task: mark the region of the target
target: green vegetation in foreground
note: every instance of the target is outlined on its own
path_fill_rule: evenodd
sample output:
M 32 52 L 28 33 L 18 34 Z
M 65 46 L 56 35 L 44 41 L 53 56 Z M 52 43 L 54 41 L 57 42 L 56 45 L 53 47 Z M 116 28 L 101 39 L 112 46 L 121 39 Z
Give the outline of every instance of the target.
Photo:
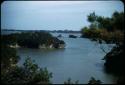
M 54 37 L 50 34 L 48 32 L 44 32 L 40 31 L 42 32 L 26 32 L 18 33 L 7 35 L 2 35 L 2 42 L 7 44 L 10 45 L 18 45 L 22 47 L 33 48 L 38 48 L 42 47 L 40 48 L 50 47 L 51 45 L 51 48 L 61 48 L 61 45 L 63 45 L 62 49 L 64 47 L 65 43 L 63 40 L 59 40 L 58 38 Z
M 50 83 L 50 78 L 52 78 L 52 73 L 49 73 L 47 69 L 48 68 L 39 68 L 38 65 L 33 63 L 30 58 L 27 58 L 24 63 L 22 67 L 17 66 L 17 65 L 9 67 L 9 69 L 3 70 L 2 68 L 1 73 L 1 78 L 2 84 L 50 84 L 51 82 Z
M 105 71 L 108 73 L 110 73 L 118 77 L 117 83 L 125 83 L 125 73 L 124 64 L 125 66 L 124 57 L 124 14 L 123 12 L 119 13 L 120 12 L 114 12 L 111 18 L 94 15 L 96 14 L 94 12 L 89 15 L 88 16 L 88 21 L 92 24 L 88 27 L 85 27 L 81 30 L 82 36 L 80 37 L 89 38 L 92 40 L 99 41 L 97 42 L 102 43 L 102 41 L 107 43 L 107 44 L 109 43 L 116 44 L 116 46 L 114 46 L 110 52 L 106 54 L 104 58 L 105 60 L 105 65 L 104 63 Z
M 19 56 L 17 56 L 16 51 L 16 49 L 12 48 L 9 47 L 9 43 L 10 44 L 13 42 L 4 43 L 4 40 L 2 40 L 1 47 L 1 54 L 2 52 L 1 57 L 1 83 L 4 84 L 47 84 L 51 83 L 50 80 L 51 77 L 52 79 L 52 73 L 49 73 L 47 69 L 48 68 L 39 68 L 38 65 L 33 63 L 30 58 L 27 58 L 24 63 L 23 66 L 19 67 L 17 64 L 17 63 L 19 60 Z

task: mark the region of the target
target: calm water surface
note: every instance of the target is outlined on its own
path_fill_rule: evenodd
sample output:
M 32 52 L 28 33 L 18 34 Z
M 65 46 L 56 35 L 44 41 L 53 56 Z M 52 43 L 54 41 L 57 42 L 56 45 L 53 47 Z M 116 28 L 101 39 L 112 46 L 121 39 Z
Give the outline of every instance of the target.
M 51 79 L 52 83 L 63 83 L 69 78 L 70 78 L 74 81 L 78 80 L 80 81 L 78 82 L 83 84 L 88 82 L 91 77 L 96 77 L 94 78 L 99 79 L 104 83 L 113 83 L 115 79 L 113 76 L 105 73 L 103 67 L 104 61 L 102 60 L 100 60 L 104 57 L 105 53 L 100 49 L 100 45 L 95 42 L 90 41 L 89 39 L 83 38 L 75 38 L 77 39 L 72 38 L 68 38 L 68 36 L 69 34 L 62 33 L 62 36 L 64 37 L 60 38 L 60 39 L 65 41 L 66 45 L 66 48 L 64 49 L 37 49 L 19 48 L 17 49 L 18 53 L 18 54 L 21 58 L 21 59 L 18 64 L 21 65 L 23 64 L 27 56 L 31 57 L 39 66 L 40 67 L 47 67 L 48 71 L 53 73 L 53 78 Z M 108 51 L 106 52 L 110 51 L 111 48 L 107 47 L 107 45 L 105 44 L 101 45 Z M 56 36 L 59 34 L 57 33 L 53 33 L 54 36 Z M 80 36 L 80 34 L 76 34 L 74 35 Z

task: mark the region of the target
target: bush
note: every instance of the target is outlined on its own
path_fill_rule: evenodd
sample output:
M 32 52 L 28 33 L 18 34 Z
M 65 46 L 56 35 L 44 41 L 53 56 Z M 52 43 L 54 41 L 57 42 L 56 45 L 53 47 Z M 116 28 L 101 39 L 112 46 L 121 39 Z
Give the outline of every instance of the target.
M 47 69 L 48 68 L 44 68 L 44 69 L 38 67 L 36 63 L 35 65 L 31 60 L 30 58 L 27 58 L 24 63 L 22 67 L 20 67 L 16 66 L 7 71 L 6 73 L 2 74 L 2 75 L 1 79 L 3 84 L 47 84 L 51 83 L 50 80 L 51 77 L 52 79 L 52 73 L 49 73 Z

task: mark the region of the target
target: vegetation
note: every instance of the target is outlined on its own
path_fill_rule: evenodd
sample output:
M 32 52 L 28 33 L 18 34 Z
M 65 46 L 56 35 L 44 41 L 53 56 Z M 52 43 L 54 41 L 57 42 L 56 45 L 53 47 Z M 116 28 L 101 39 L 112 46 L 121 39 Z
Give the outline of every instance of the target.
M 123 42 L 124 40 L 124 14 L 123 12 L 119 13 L 118 12 L 114 12 L 111 18 L 94 15 L 96 14 L 94 12 L 89 15 L 88 16 L 88 21 L 92 24 L 88 27 L 84 27 L 81 31 L 82 35 L 82 37 L 89 38 L 93 40 L 99 40 L 97 41 L 103 40 L 107 43 L 113 43 L 118 44 Z
M 16 65 L 14 67 L 10 67 L 10 69 L 5 72 L 4 71 L 4 75 L 3 72 L 1 78 L 3 84 L 49 84 L 50 82 L 50 78 L 52 78 L 52 73 L 49 73 L 47 69 L 45 68 L 43 69 L 38 67 L 36 63 L 35 65 L 31 60 L 30 58 L 27 58 L 24 63 L 22 67 L 20 67 Z
M 20 57 L 16 55 L 16 50 L 13 48 L 11 48 L 5 45 L 1 45 L 1 75 L 3 75 L 7 72 L 10 71 L 11 67 L 12 67 L 18 62 L 19 58 Z
M 114 12 L 111 18 L 107 17 L 98 16 L 94 13 L 96 12 L 94 12 L 89 15 L 88 16 L 88 21 L 91 23 L 90 28 L 94 28 L 107 29 L 109 31 L 120 30 L 124 30 L 124 12 L 119 12 L 121 13 L 117 12 Z
M 65 42 L 53 36 L 46 32 L 41 32 L 29 32 L 17 34 L 3 35 L 1 37 L 1 53 L 2 51 L 1 58 L 1 80 L 3 84 L 50 84 L 50 78 L 52 78 L 52 73 L 49 73 L 47 69 L 45 68 L 39 68 L 38 65 L 33 63 L 30 58 L 27 58 L 25 62 L 22 67 L 17 66 L 17 63 L 19 59 L 19 56 L 17 56 L 16 51 L 14 48 L 10 48 L 10 45 L 14 45 L 17 44 L 23 47 L 33 48 L 37 48 L 40 46 L 38 45 L 43 45 L 48 46 L 53 45 L 54 48 L 59 48 L 60 43 L 61 44 L 65 44 Z M 123 66 L 125 65 L 124 58 L 124 14 L 125 13 L 121 12 L 122 13 L 114 12 L 111 18 L 106 17 L 98 16 L 94 13 L 92 13 L 89 15 L 88 16 L 88 21 L 92 24 L 88 27 L 85 27 L 81 30 L 82 36 L 83 37 L 89 38 L 93 40 L 99 41 L 99 43 L 103 43 L 101 42 L 104 41 L 107 43 L 115 43 L 116 45 L 117 46 L 113 47 L 111 51 L 105 55 L 104 60 L 105 58 L 105 63 L 104 65 L 106 72 L 114 74 L 119 77 L 117 81 L 117 83 L 124 83 L 125 79 L 125 71 Z M 97 80 L 92 77 L 89 82 L 88 84 L 100 84 L 103 83 L 99 80 Z M 69 77 L 68 81 L 65 81 L 64 84 L 78 84 L 78 81 L 74 82 L 73 83 Z M 72 37 L 74 36 L 69 36 Z
M 101 44 L 101 41 L 105 41 L 108 45 L 108 43 L 121 44 L 124 40 L 124 33 L 122 31 L 118 30 L 112 31 L 114 32 L 109 32 L 105 29 L 96 29 L 98 28 L 93 29 L 89 29 L 86 27 L 81 31 L 83 32 L 82 37 L 86 38 L 90 38 L 92 40 L 99 41 Z
M 103 43 L 101 42 L 104 41 L 107 43 L 112 43 L 117 45 L 115 46 L 114 46 L 110 52 L 106 54 L 104 58 L 105 60 L 105 64 L 104 64 L 106 72 L 111 73 L 118 76 L 119 77 L 117 83 L 124 83 L 125 79 L 124 73 L 125 71 L 123 66 L 125 65 L 124 58 L 124 14 L 123 12 L 119 13 L 120 12 L 114 12 L 111 18 L 107 17 L 97 16 L 94 12 L 89 15 L 88 16 L 88 21 L 92 24 L 88 27 L 85 27 L 81 30 L 82 36 L 83 37 L 98 41 L 99 43 Z
M 48 68 L 39 68 L 37 64 L 33 63 L 31 59 L 29 58 L 26 59 L 23 65 L 24 66 L 19 67 L 17 64 L 17 63 L 20 58 L 21 57 L 17 56 L 16 49 L 10 47 L 10 45 L 13 45 L 19 42 L 20 41 L 22 41 L 19 39 L 23 39 L 24 36 L 24 39 L 29 38 L 29 39 L 33 37 L 29 37 L 30 34 L 31 33 L 21 33 L 23 34 L 19 34 L 3 35 L 1 37 L 1 54 L 2 52 L 1 57 L 1 80 L 2 84 L 50 84 L 51 82 L 50 83 L 50 78 L 52 78 L 52 73 L 49 73 L 47 69 Z M 47 36 L 51 36 L 49 35 L 47 33 L 46 38 Z M 29 34 L 29 35 L 25 35 L 28 34 Z M 60 42 L 62 43 L 61 40 Z M 33 43 L 32 41 L 31 43 Z
M 35 84 L 47 84 L 51 83 L 50 80 L 51 77 L 52 79 L 52 73 L 49 73 L 47 69 L 45 68 L 43 69 L 38 67 L 36 63 L 35 65 L 31 60 L 30 58 L 27 58 L 25 62 L 22 67 L 17 66 L 17 63 L 19 59 L 19 56 L 17 56 L 16 51 L 14 48 L 11 48 L 7 45 L 11 43 L 4 43 L 2 42 L 6 42 L 2 40 L 1 47 L 1 54 L 2 52 L 1 57 L 1 80 L 2 84 L 32 84 L 30 83 Z
M 48 46 L 53 45 L 54 48 L 59 48 L 60 43 L 61 44 L 65 44 L 65 42 L 61 40 L 57 39 L 59 38 L 54 37 L 50 34 L 46 32 L 41 32 L 43 31 L 39 32 L 24 32 L 19 34 L 17 33 L 18 34 L 3 35 L 2 34 L 2 39 L 4 42 L 5 43 L 9 45 L 13 45 L 17 44 L 22 47 L 34 48 L 38 48 L 41 44 L 42 45 Z

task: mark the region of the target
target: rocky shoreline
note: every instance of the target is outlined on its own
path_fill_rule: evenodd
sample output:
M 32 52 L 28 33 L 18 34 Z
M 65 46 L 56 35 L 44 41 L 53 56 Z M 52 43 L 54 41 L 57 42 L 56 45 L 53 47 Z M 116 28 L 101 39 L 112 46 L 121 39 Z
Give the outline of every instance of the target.
M 38 49 L 54 49 L 55 48 L 53 44 L 46 46 L 44 43 L 43 45 L 39 45 Z M 21 48 L 23 46 L 20 46 L 17 44 L 13 45 L 9 45 L 9 47 L 14 48 Z M 59 44 L 58 49 L 62 49 L 65 48 L 65 44 Z M 27 46 L 26 48 L 28 48 Z

